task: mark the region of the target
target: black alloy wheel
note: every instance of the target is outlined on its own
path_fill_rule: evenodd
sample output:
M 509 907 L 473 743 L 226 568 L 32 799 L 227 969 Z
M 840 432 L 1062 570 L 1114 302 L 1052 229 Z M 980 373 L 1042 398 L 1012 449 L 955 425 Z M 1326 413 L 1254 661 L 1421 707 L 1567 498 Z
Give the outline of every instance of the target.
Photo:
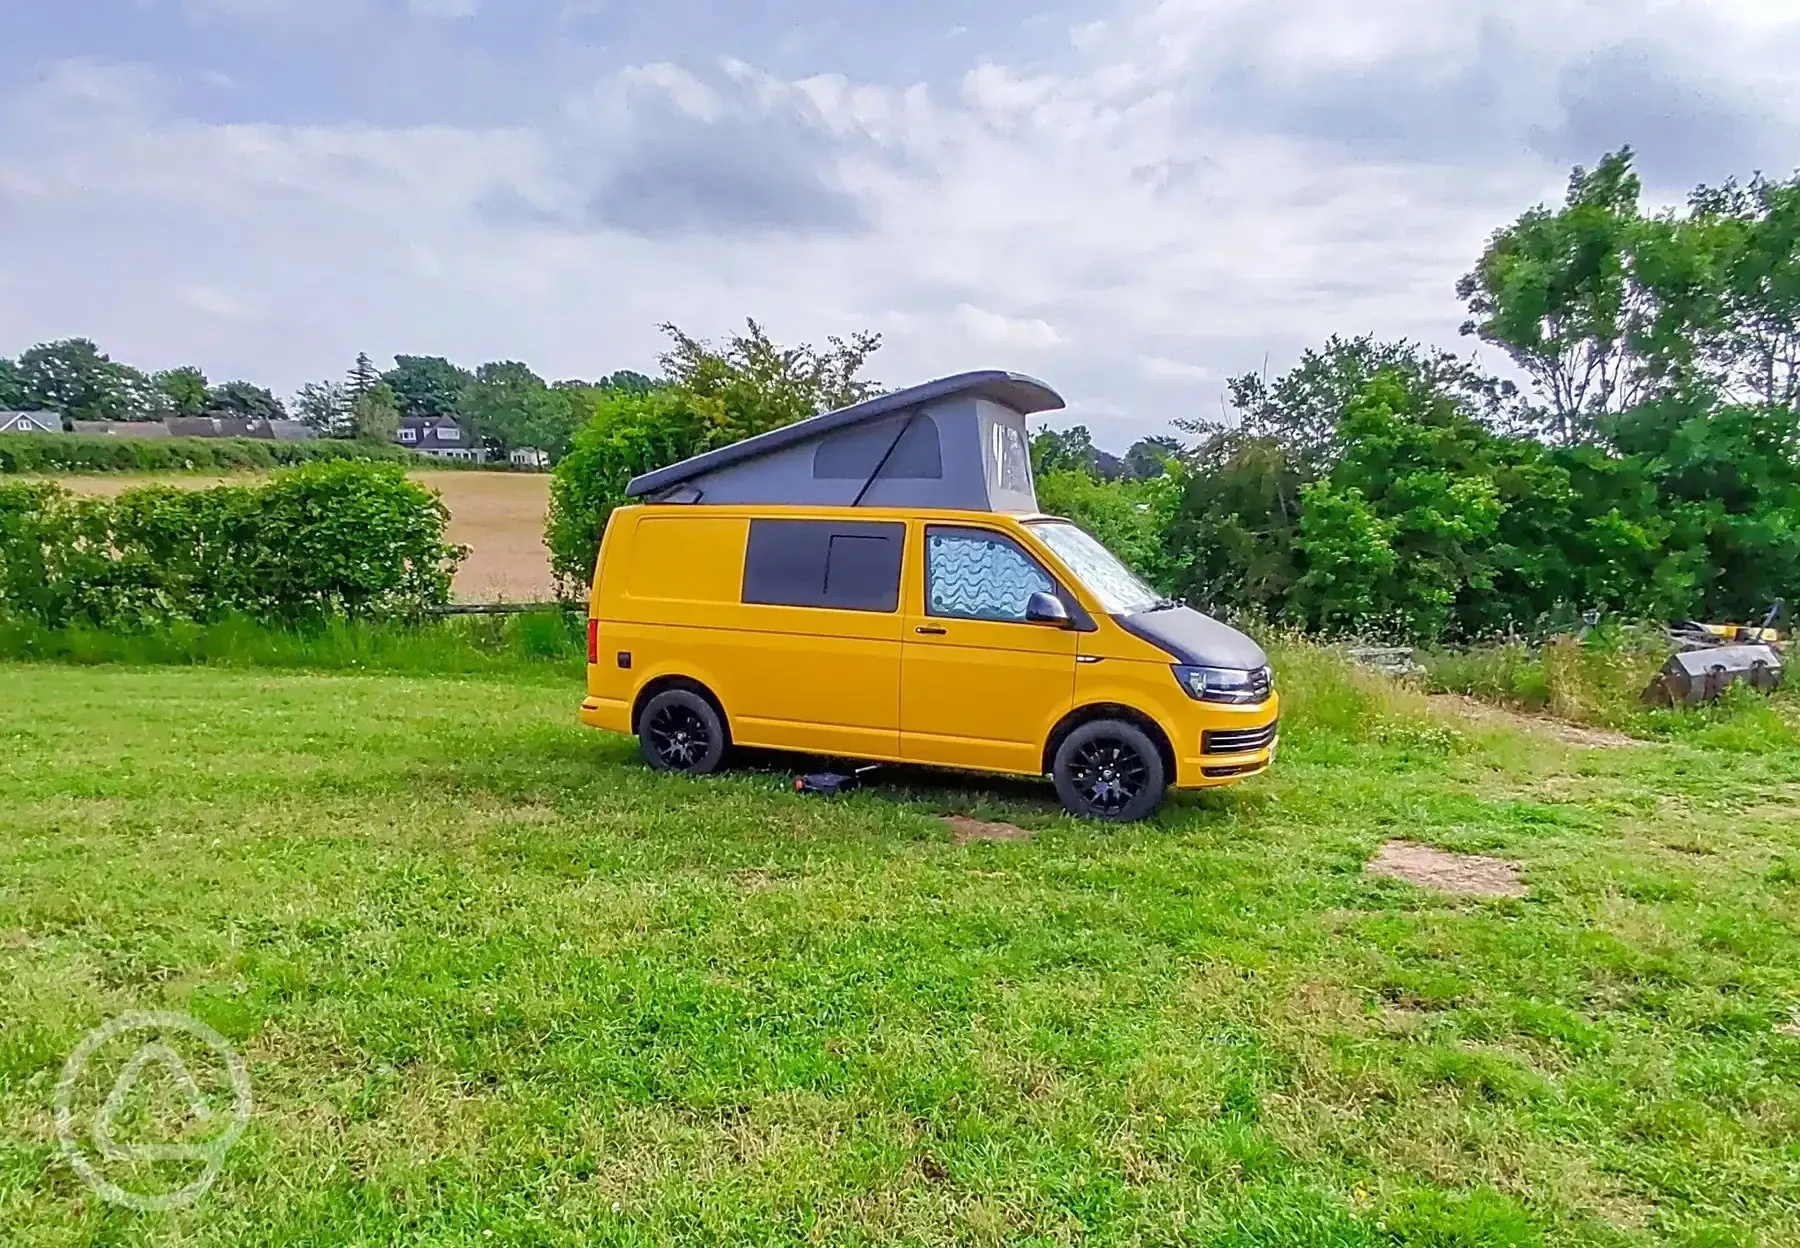
M 718 713 L 706 699 L 689 689 L 671 689 L 657 695 L 645 706 L 639 721 L 640 750 L 651 767 L 661 771 L 698 775 L 714 772 L 721 764 L 727 742 L 724 727 Z
M 1160 804 L 1168 782 L 1162 755 L 1146 733 L 1134 725 L 1120 720 L 1097 720 L 1079 726 L 1060 743 L 1053 760 L 1052 779 L 1064 807 L 1078 816 L 1121 822 L 1143 819 Z

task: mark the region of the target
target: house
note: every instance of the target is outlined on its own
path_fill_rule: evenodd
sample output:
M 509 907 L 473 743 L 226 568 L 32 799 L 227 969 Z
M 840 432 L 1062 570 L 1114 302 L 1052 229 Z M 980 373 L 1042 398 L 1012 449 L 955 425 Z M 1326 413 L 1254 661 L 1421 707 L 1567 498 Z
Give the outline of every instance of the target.
M 70 422 L 75 434 L 139 438 L 164 438 L 170 436 L 166 423 L 155 421 L 77 421 Z
M 211 438 L 246 438 L 258 440 L 295 441 L 311 439 L 316 436 L 315 431 L 301 422 L 283 419 L 241 418 L 205 416 L 186 418 L 170 418 L 164 422 L 169 436 Z
M 443 459 L 473 462 L 485 462 L 485 451 L 475 439 L 468 437 L 453 418 L 445 416 L 403 417 L 395 436 L 398 444 L 425 455 Z
M 534 470 L 545 470 L 551 465 L 548 453 L 535 447 L 520 447 L 512 450 L 509 455 L 509 462 L 516 467 Z
M 59 413 L 41 410 L 21 411 L 0 411 L 0 433 L 62 433 L 64 421 Z

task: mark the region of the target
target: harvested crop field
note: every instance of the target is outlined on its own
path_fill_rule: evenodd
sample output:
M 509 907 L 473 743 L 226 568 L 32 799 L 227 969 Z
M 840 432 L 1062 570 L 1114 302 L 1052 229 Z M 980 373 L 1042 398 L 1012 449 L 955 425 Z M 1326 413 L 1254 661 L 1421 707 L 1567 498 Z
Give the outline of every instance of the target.
M 542 541 L 550 478 L 545 474 L 456 470 L 434 471 L 410 472 L 409 477 L 440 492 L 451 515 L 447 538 L 470 548 L 470 554 L 457 573 L 453 593 L 461 602 L 542 601 L 552 597 L 552 585 L 548 556 Z M 59 476 L 58 482 L 75 493 L 110 497 L 131 488 L 154 484 L 196 489 L 246 481 L 247 475 L 171 474 L 127 475 L 125 474 Z

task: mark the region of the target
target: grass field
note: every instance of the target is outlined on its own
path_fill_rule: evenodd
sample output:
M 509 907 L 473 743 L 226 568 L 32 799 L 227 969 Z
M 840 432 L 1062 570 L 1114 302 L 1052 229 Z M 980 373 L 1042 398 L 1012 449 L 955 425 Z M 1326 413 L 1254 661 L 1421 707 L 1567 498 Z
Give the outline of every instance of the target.
M 470 556 L 458 570 L 452 591 L 456 600 L 464 602 L 512 601 L 548 601 L 555 595 L 543 535 L 550 479 L 548 474 L 447 470 L 411 472 L 408 476 L 440 492 L 451 515 L 447 540 L 470 547 Z M 169 474 L 144 475 L 108 474 L 69 475 L 55 479 L 75 493 L 111 496 L 149 483 L 198 488 L 244 480 L 245 475 Z
M 626 740 L 579 730 L 569 681 L 214 670 L 0 665 L 0 1239 L 12 1244 L 1142 1244 L 1271 1245 L 1792 1244 L 1800 1236 L 1800 724 L 1792 701 L 1664 722 L 1667 741 L 1586 749 L 1498 723 L 1458 722 L 1303 651 L 1280 658 L 1289 701 L 1280 766 L 1237 790 L 1175 800 L 1153 823 L 1116 830 L 1068 821 L 1041 788 L 900 772 L 835 803 L 793 795 L 782 769 L 749 769 L 698 782 L 652 775 Z M 189 1210 L 144 1214 L 100 1203 L 60 1158 L 49 1105 L 62 1063 L 88 1028 L 129 1009 L 185 1010 L 217 1028 L 245 1054 L 256 1110 L 215 1189 Z M 1521 900 L 1456 898 L 1362 875 L 1365 860 L 1394 836 L 1518 861 L 1531 894 Z M 939 816 L 951 811 L 1020 824 L 1033 839 L 957 844 Z

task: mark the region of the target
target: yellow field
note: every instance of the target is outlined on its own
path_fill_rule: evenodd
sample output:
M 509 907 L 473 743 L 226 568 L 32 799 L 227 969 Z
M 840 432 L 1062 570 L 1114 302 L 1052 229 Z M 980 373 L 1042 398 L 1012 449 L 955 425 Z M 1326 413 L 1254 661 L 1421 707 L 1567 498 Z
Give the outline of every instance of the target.
M 545 474 L 449 470 L 413 472 L 408 476 L 440 492 L 451 514 L 448 539 L 470 547 L 470 555 L 457 573 L 453 592 L 458 601 L 539 601 L 551 598 L 552 588 L 548 557 L 542 541 L 550 477 Z M 56 480 L 75 493 L 110 496 L 147 483 L 196 488 L 246 481 L 249 475 L 131 474 L 61 476 Z

